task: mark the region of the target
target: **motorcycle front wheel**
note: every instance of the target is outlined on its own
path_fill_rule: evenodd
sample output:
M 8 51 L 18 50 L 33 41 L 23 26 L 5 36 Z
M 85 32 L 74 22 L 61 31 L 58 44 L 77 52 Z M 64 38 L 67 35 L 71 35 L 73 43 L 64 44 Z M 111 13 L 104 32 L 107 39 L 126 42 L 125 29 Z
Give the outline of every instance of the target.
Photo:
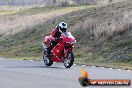
M 68 55 L 68 58 L 64 57 L 63 58 L 64 66 L 67 68 L 69 68 L 73 65 L 74 61 L 74 54 L 71 50 Z
M 49 56 L 48 58 L 46 53 L 48 52 L 44 51 L 43 60 L 45 65 L 47 66 L 51 66 L 53 63 L 52 59 L 51 58 L 53 57 Z

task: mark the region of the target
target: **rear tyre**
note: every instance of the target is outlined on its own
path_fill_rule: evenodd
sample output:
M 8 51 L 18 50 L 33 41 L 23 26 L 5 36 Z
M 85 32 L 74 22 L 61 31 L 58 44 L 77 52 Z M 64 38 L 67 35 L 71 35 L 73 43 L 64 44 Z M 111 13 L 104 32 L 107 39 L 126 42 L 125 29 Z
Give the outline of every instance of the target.
M 44 50 L 43 60 L 45 65 L 47 66 L 51 66 L 53 63 L 51 54 L 50 56 L 47 56 L 47 52 L 45 51 Z
M 69 68 L 73 65 L 74 61 L 74 54 L 71 50 L 68 55 L 68 58 L 64 57 L 63 58 L 64 62 L 64 66 L 67 68 Z

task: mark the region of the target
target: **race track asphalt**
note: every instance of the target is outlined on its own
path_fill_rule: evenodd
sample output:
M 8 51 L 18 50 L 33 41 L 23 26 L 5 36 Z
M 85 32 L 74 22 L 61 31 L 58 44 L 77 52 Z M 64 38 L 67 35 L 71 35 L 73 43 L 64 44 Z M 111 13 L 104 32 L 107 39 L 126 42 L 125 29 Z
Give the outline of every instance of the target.
M 44 63 L 40 61 L 36 61 L 20 60 L 14 60 L 10 59 L 0 58 L 0 88 L 84 88 L 79 84 L 78 79 L 81 75 L 81 70 L 82 66 L 77 65 L 73 65 L 70 69 L 66 69 L 63 65 L 63 63 L 55 63 L 50 67 L 44 66 Z M 84 69 L 88 72 L 90 80 L 91 79 L 128 79 L 132 80 L 132 71 L 121 70 L 119 69 L 104 68 L 84 66 Z M 110 87 L 106 86 L 91 86 L 85 88 L 132 88 L 132 86 L 125 86 L 123 87 L 119 86 L 115 87 L 111 86 Z

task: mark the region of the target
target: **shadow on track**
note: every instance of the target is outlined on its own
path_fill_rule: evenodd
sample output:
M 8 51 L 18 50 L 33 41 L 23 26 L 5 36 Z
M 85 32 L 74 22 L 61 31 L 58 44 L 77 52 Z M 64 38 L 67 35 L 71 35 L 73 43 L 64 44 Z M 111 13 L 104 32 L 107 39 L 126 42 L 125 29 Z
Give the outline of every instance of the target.
M 65 69 L 67 68 L 60 67 L 50 66 L 52 67 L 44 66 L 5 66 L 5 68 L 47 68 L 60 69 Z

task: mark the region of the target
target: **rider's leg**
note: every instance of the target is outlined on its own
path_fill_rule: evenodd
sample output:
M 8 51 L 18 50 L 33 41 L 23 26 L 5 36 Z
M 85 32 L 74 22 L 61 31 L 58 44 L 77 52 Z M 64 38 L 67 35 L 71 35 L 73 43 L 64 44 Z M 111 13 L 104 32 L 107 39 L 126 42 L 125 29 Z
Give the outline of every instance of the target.
M 47 57 L 49 57 L 51 53 L 51 50 L 57 45 L 57 41 L 51 41 L 51 42 L 50 46 L 52 47 L 48 47 L 46 48 L 47 50 Z

